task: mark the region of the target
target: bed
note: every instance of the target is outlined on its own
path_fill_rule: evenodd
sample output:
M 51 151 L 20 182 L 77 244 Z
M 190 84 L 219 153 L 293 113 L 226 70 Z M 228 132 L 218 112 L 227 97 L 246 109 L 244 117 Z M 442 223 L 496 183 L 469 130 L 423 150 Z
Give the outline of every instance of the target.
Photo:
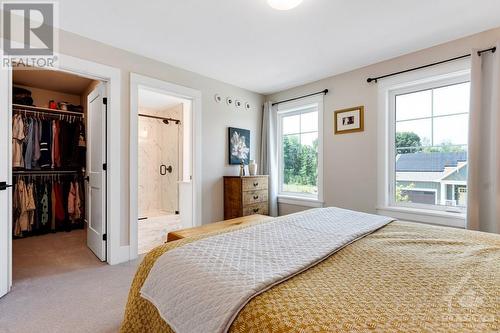
M 393 221 L 347 244 L 308 268 L 255 295 L 237 312 L 228 328 L 229 332 L 421 332 L 496 332 L 500 331 L 500 235 L 397 221 Z M 141 290 L 157 261 L 166 253 L 203 240 L 208 241 L 221 234 L 234 233 L 248 227 L 236 226 L 223 231 L 171 242 L 156 248 L 147 254 L 140 266 L 132 283 L 121 332 L 174 332 L 164 319 L 155 305 L 141 296 Z M 275 223 L 275 219 L 261 223 Z

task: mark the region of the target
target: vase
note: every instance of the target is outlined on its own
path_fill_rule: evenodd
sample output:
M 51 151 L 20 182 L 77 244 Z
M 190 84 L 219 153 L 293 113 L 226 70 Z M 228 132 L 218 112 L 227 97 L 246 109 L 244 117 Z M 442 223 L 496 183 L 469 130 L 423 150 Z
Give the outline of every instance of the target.
M 248 168 L 250 177 L 251 176 L 256 176 L 258 171 L 258 166 L 256 162 L 255 164 L 255 160 L 250 160 L 249 163 Z
M 240 171 L 239 175 L 240 177 L 245 176 L 245 165 L 243 161 L 241 161 L 240 166 Z

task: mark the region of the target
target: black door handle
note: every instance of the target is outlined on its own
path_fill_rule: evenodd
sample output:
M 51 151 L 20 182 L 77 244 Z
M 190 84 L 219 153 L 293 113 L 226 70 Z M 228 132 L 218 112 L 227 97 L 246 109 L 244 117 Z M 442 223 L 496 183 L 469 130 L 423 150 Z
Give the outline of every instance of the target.
M 8 188 L 13 186 L 11 185 L 9 185 L 5 182 L 0 182 L 0 191 L 6 190 Z
M 162 164 L 161 166 L 160 164 L 160 175 L 166 175 L 167 171 L 169 173 L 172 173 L 173 169 L 171 165 L 167 167 L 167 166 Z
M 90 182 L 88 181 L 90 180 L 89 176 L 85 176 L 87 177 L 84 177 L 84 181 Z
M 167 170 L 166 166 L 162 164 L 161 166 L 160 164 L 160 172 L 159 170 L 160 175 L 166 175 L 166 170 Z

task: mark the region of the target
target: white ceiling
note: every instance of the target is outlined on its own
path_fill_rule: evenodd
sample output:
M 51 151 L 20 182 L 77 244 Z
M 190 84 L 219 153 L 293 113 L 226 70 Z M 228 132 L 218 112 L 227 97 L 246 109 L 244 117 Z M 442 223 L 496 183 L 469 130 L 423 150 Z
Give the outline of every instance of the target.
M 330 76 L 492 28 L 500 26 L 500 1 L 496 0 L 304 0 L 300 6 L 290 11 L 277 11 L 270 8 L 265 0 L 152 0 L 148 1 L 98 0 L 60 0 L 60 24 L 62 29 L 183 68 L 257 92 L 267 94 Z
M 184 100 L 176 97 L 167 95 L 150 90 L 146 89 L 139 89 L 138 94 L 138 103 L 140 108 L 146 109 L 150 111 L 163 111 L 178 105 L 183 104 Z

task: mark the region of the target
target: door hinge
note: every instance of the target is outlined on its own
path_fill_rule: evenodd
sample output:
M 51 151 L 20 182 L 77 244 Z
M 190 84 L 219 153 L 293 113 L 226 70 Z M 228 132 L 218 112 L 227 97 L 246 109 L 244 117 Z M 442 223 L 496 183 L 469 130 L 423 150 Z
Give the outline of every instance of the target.
M 103 104 L 106 105 L 107 105 L 107 97 L 104 97 L 103 100 Z
M 107 234 L 104 234 L 102 235 L 103 241 L 107 241 Z
M 103 166 L 103 170 L 106 171 L 107 169 L 107 163 L 104 163 Z

